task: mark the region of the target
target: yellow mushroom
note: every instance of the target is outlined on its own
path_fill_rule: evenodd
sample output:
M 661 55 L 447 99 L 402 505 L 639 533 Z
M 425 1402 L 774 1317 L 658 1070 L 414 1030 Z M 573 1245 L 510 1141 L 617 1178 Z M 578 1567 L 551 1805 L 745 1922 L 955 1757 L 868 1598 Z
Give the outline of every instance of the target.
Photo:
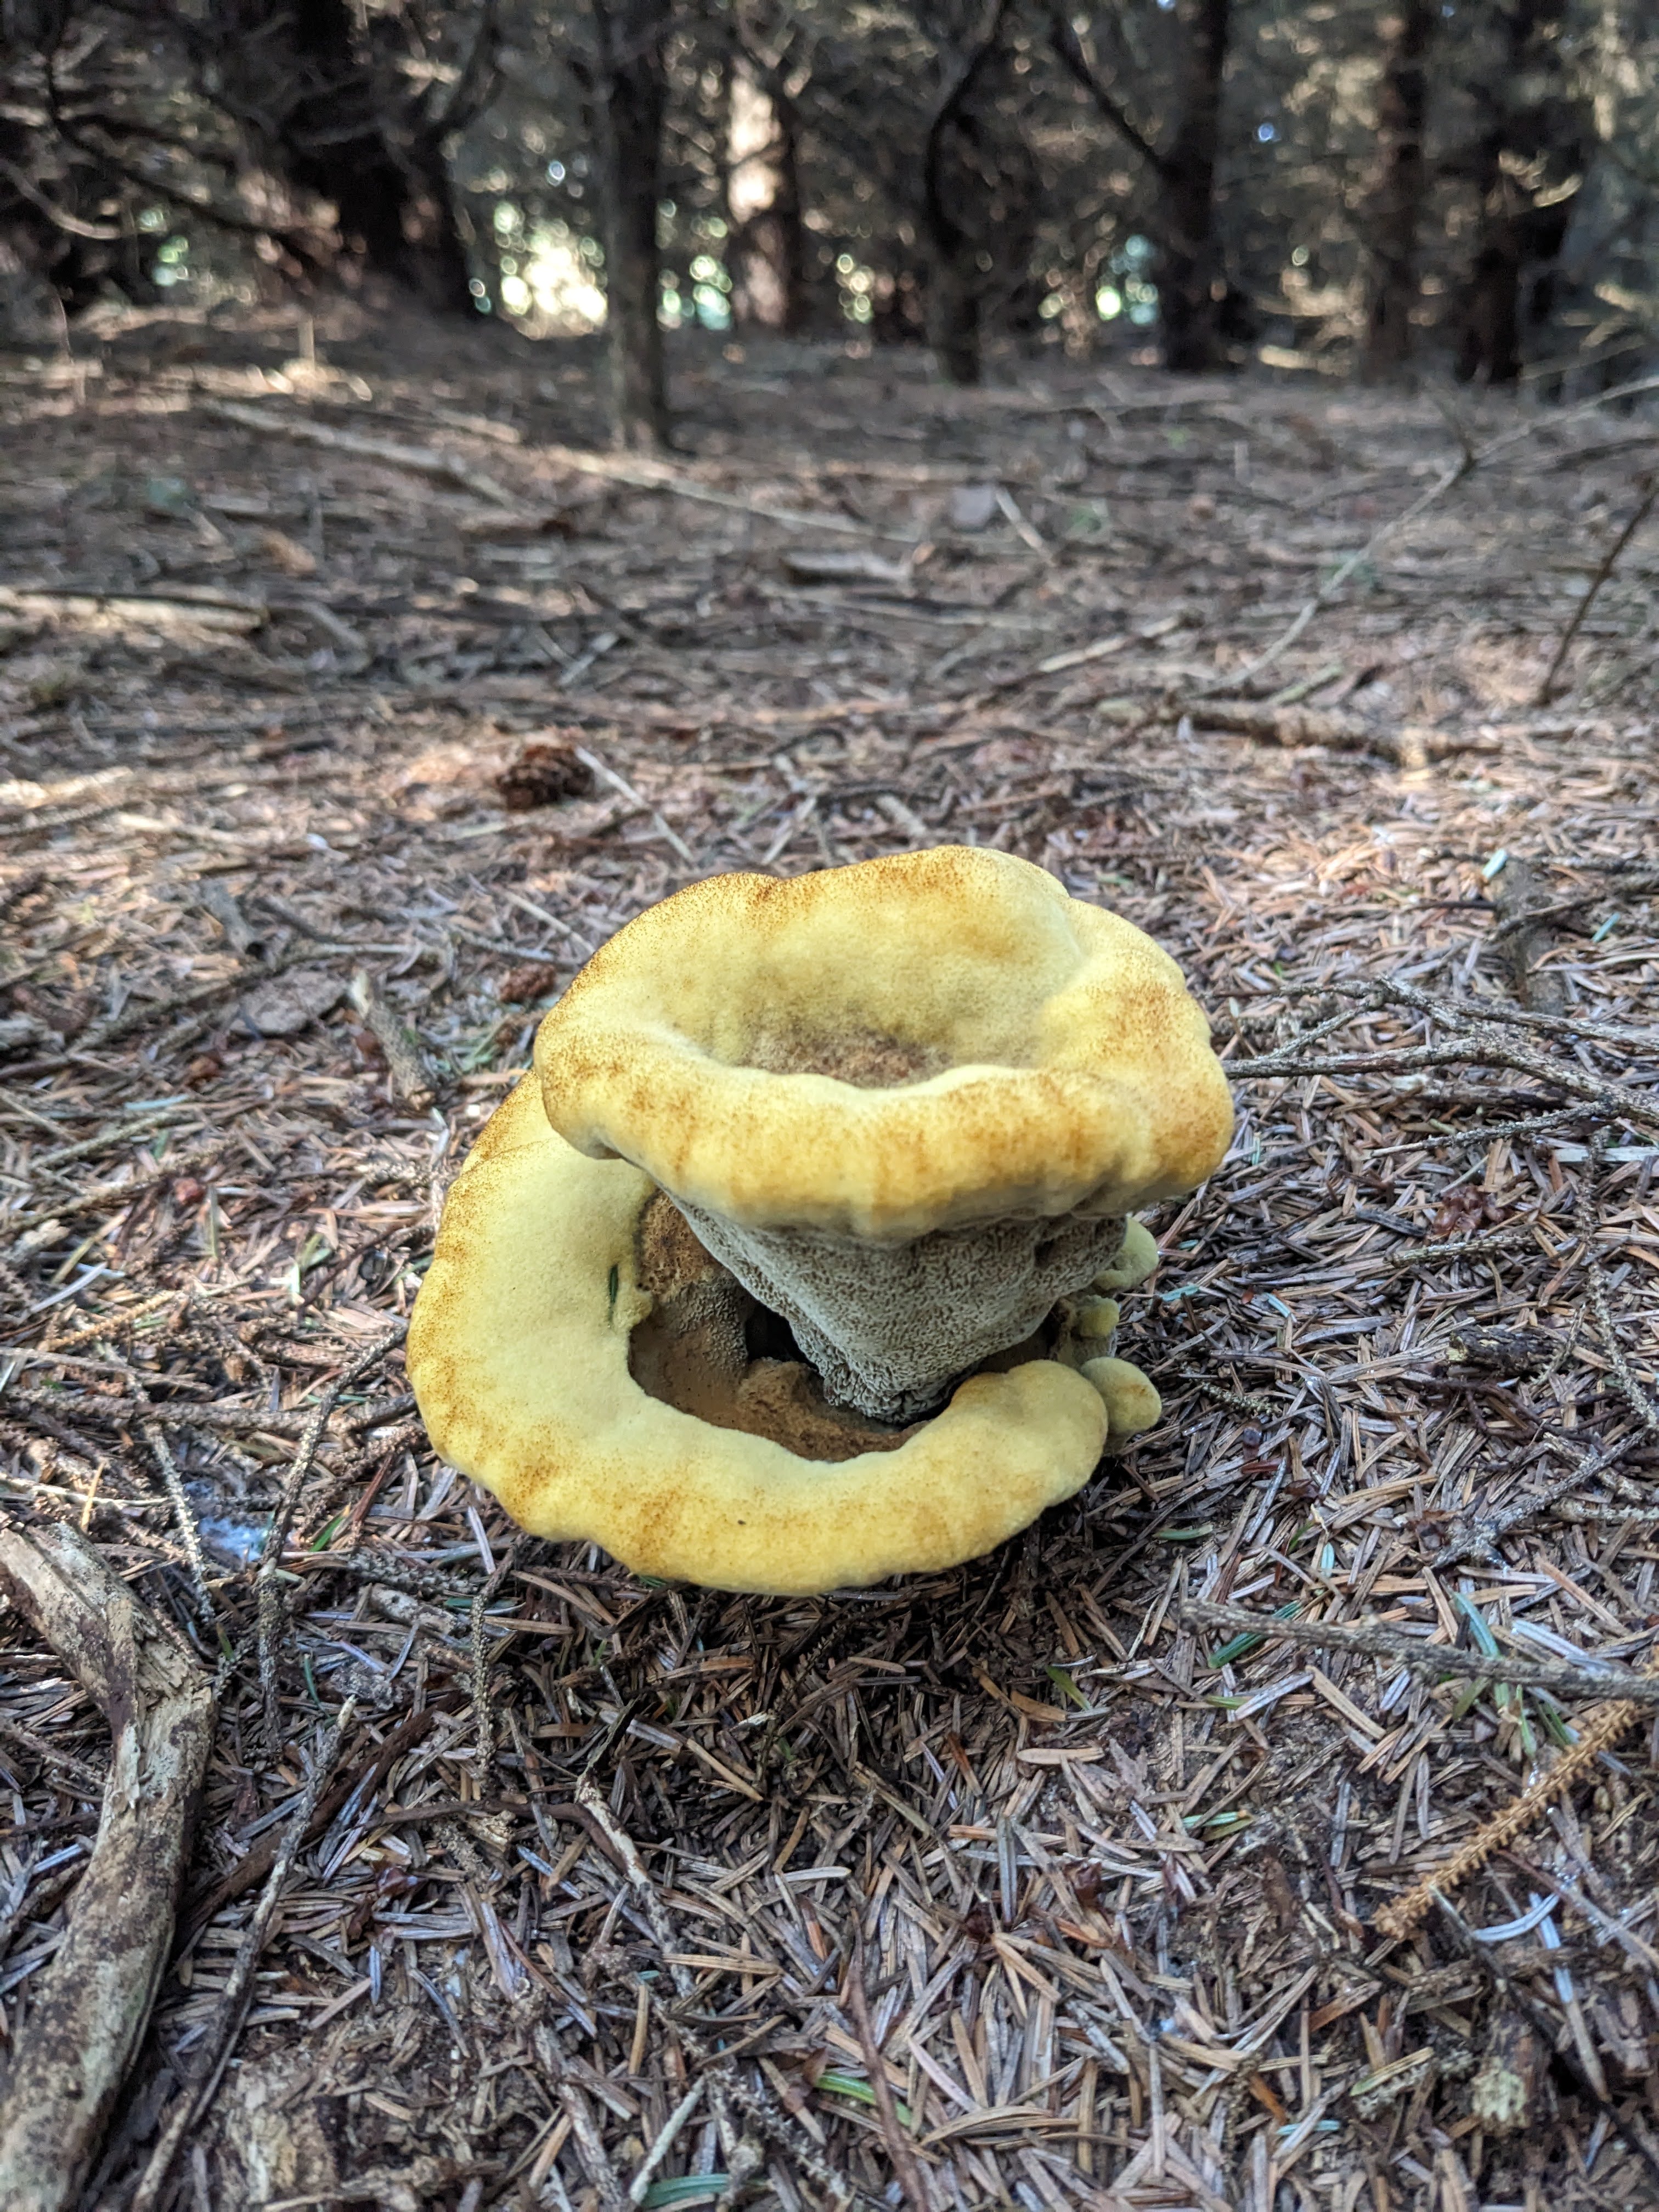
M 536 1534 L 596 1540 L 637 1571 L 756 1592 L 805 1593 L 947 1567 L 987 1551 L 1086 1482 L 1106 1442 L 1144 1430 L 1159 1411 L 1152 1385 L 1110 1352 L 1115 1303 L 1077 1293 L 1138 1284 L 1157 1261 L 1156 1246 L 1127 1208 L 1189 1190 L 1220 1161 L 1232 1127 L 1226 1084 L 1175 963 L 1122 920 L 1073 900 L 1044 872 L 1002 854 L 946 848 L 782 881 L 736 875 L 696 885 L 636 918 L 593 957 L 540 1028 L 534 1069 L 487 1125 L 452 1192 L 409 1334 L 408 1370 L 434 1444 Z
M 1122 1246 L 1111 1263 L 1094 1276 L 1094 1287 L 1103 1293 L 1138 1287 L 1157 1267 L 1160 1255 L 1155 1241 L 1142 1222 L 1131 1218 L 1125 1221 Z

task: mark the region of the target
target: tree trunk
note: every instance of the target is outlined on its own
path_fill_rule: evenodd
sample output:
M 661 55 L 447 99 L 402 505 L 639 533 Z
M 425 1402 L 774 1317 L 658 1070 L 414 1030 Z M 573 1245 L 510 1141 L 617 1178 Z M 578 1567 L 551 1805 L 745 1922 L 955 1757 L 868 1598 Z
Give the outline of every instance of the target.
M 1378 164 L 1367 210 L 1366 324 L 1360 371 L 1367 380 L 1384 379 L 1402 368 L 1413 349 L 1411 315 L 1418 300 L 1416 241 L 1427 179 L 1424 145 L 1427 98 L 1426 58 L 1437 15 L 1435 0 L 1404 0 L 1404 5 L 1380 25 L 1384 56 L 1377 101 Z
M 805 320 L 805 243 L 801 216 L 795 119 L 789 102 L 749 55 L 739 52 L 732 56 L 728 89 L 726 190 L 732 312 L 737 325 L 790 334 Z
M 1553 283 L 1548 269 L 1560 252 L 1571 212 L 1575 173 L 1583 173 L 1585 127 L 1565 81 L 1560 49 L 1567 0 L 1516 0 L 1502 16 L 1504 54 L 1485 89 L 1489 119 L 1474 149 L 1473 175 L 1480 202 L 1480 226 L 1462 303 L 1455 373 L 1463 381 L 1514 382 L 1522 374 L 1523 326 L 1548 321 Z M 1530 301 L 1525 296 L 1528 268 L 1538 270 Z
M 1182 40 L 1177 125 L 1163 162 L 1163 204 L 1158 229 L 1160 245 L 1158 282 L 1165 366 L 1172 370 L 1202 373 L 1225 364 L 1224 324 L 1228 293 L 1214 229 L 1214 186 L 1219 139 L 1223 81 L 1230 29 L 1230 0 L 1178 0 L 1177 21 Z
M 951 384 L 966 387 L 976 386 L 981 379 L 980 304 L 975 242 L 957 216 L 956 195 L 950 191 L 945 174 L 947 140 L 957 126 L 965 93 L 965 78 L 942 106 L 930 129 L 925 150 L 923 210 L 928 268 L 925 305 L 928 339 L 941 374 Z
M 951 78 L 929 125 L 924 152 L 922 215 L 929 261 L 927 310 L 929 338 L 940 371 L 949 382 L 967 387 L 979 384 L 981 372 L 981 324 L 987 276 L 994 269 L 991 233 L 994 223 L 998 164 L 994 131 L 982 131 L 975 112 L 976 95 L 1000 56 L 1011 0 L 1002 0 L 985 34 L 970 52 L 953 57 Z
M 937 250 L 930 270 L 927 298 L 928 338 L 941 373 L 951 384 L 966 388 L 979 385 L 981 374 L 980 275 L 970 244 Z
M 668 25 L 668 0 L 592 0 L 600 64 L 593 108 L 605 201 L 607 325 L 613 442 L 627 450 L 661 450 L 670 443 L 665 359 L 659 313 L 660 270 L 657 230 L 667 91 L 663 43 Z

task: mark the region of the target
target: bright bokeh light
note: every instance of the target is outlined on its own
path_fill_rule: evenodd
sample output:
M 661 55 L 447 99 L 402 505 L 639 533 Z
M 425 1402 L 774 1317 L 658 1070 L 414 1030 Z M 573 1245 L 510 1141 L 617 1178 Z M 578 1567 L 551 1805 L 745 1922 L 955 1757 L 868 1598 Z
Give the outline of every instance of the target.
M 503 310 L 516 319 L 528 324 L 537 336 L 580 336 L 599 329 L 606 319 L 606 303 L 601 279 L 603 254 L 596 239 L 577 234 L 562 221 L 533 224 L 517 243 L 511 274 L 507 271 L 507 257 L 504 257 L 500 293 Z

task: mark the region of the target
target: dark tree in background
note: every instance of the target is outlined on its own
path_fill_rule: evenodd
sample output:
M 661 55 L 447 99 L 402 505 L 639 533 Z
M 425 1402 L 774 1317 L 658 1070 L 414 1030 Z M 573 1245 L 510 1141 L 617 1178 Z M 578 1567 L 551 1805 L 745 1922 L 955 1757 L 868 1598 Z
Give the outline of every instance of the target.
M 667 446 L 669 421 L 659 301 L 661 274 L 658 231 L 668 86 L 664 47 L 670 27 L 669 0 L 591 0 L 596 49 L 591 93 L 591 111 L 605 208 L 607 325 L 614 438 L 621 447 L 648 451 Z
M 33 288 L 37 304 L 52 300 L 71 318 L 111 289 L 146 305 L 161 296 L 146 276 L 131 217 L 125 166 L 82 122 L 119 104 L 126 56 L 118 48 L 75 38 L 72 10 L 58 0 L 0 0 L 0 295 Z
M 488 13 L 478 20 L 453 92 L 439 102 L 401 90 L 398 83 L 401 26 L 378 16 L 363 16 L 345 0 L 216 0 L 200 28 L 181 10 L 179 20 L 197 56 L 205 93 L 233 112 L 254 149 L 285 182 L 327 202 L 333 212 L 340 258 L 349 267 L 389 280 L 439 313 L 471 313 L 470 269 L 443 145 L 488 94 L 491 27 Z
M 1582 104 L 1572 96 L 1563 48 L 1569 0 L 1510 0 L 1492 9 L 1496 19 L 1495 61 L 1476 79 L 1475 97 L 1484 120 L 1468 161 L 1479 209 L 1477 242 L 1462 301 L 1455 371 L 1460 379 L 1498 384 L 1515 381 L 1522 367 L 1524 325 L 1542 325 L 1549 318 L 1554 273 L 1583 172 L 1588 133 Z
M 1226 358 L 1224 312 L 1229 298 L 1215 221 L 1215 179 L 1220 142 L 1222 99 L 1230 25 L 1230 0 L 1177 0 L 1176 21 L 1181 35 L 1176 121 L 1161 170 L 1164 198 L 1159 229 L 1159 283 L 1165 364 L 1174 370 L 1204 372 L 1220 365 Z
M 1373 379 L 1389 375 L 1404 367 L 1413 350 L 1412 314 L 1419 301 L 1417 244 L 1428 179 L 1425 145 L 1428 94 L 1427 59 L 1439 11 L 1438 0 L 1405 0 L 1398 11 L 1378 25 L 1383 52 L 1376 106 L 1377 161 L 1375 179 L 1364 209 L 1365 300 L 1360 364 L 1363 374 Z
M 378 277 L 436 313 L 471 313 L 475 306 L 463 218 L 445 149 L 492 95 L 495 27 L 490 0 L 472 9 L 398 8 L 363 16 L 345 0 L 215 0 L 211 8 L 161 0 L 120 8 L 78 8 L 70 0 L 9 1 L 4 19 L 9 88 L 0 131 L 21 137 L 15 155 L 0 144 L 0 187 L 68 240 L 50 258 L 52 282 L 71 309 L 108 279 L 134 296 L 141 290 L 132 215 L 149 199 L 248 244 L 258 242 L 290 276 L 356 282 Z M 95 222 L 52 196 L 52 178 L 102 210 Z M 84 246 L 124 242 L 124 254 L 91 256 Z M 0 233 L 13 228 L 0 199 Z
M 1176 0 L 1173 121 L 1164 148 L 1135 123 L 1100 69 L 1087 55 L 1062 0 L 1053 0 L 1049 13 L 1050 40 L 1056 57 L 1116 134 L 1145 164 L 1146 181 L 1142 219 L 1157 246 L 1164 362 L 1171 369 L 1201 373 L 1225 365 L 1231 358 L 1230 341 L 1240 321 L 1238 298 L 1227 276 L 1217 222 L 1216 190 L 1230 33 L 1230 0 Z
M 1553 392 L 1640 371 L 1659 340 L 1659 6 L 1655 0 L 1329 0 L 1305 7 L 1188 0 L 0 0 L 0 317 L 10 286 L 56 329 L 112 294 L 149 304 L 343 285 L 365 300 L 490 315 L 539 337 L 580 334 L 607 315 L 617 437 L 648 448 L 668 436 L 662 331 L 688 325 L 932 347 L 931 368 L 957 382 L 1007 373 L 1017 353 L 1132 358 L 1200 374 L 1246 364 L 1384 378 L 1407 367 Z
M 1036 192 L 1027 150 L 1007 108 L 1009 0 L 1000 0 L 980 30 L 940 40 L 945 85 L 928 125 L 924 152 L 922 204 L 928 251 L 928 332 L 941 372 L 952 383 L 971 386 L 981 380 L 982 317 L 988 299 L 1027 264 L 1032 242 L 1031 204 Z

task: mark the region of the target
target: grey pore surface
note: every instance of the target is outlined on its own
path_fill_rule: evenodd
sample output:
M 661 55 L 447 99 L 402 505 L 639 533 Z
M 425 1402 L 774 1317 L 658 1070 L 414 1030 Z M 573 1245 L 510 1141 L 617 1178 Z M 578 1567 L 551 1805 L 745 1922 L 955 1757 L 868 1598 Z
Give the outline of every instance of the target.
M 1024 1340 L 1062 1297 L 1081 1290 L 1115 1258 L 1124 1237 L 1123 1220 L 1071 1215 L 1048 1219 L 1003 1221 L 936 1231 L 906 1244 L 884 1248 L 807 1230 L 751 1230 L 687 1204 L 680 1209 L 707 1249 L 760 1302 L 788 1320 L 802 1352 L 819 1372 L 829 1400 L 885 1422 L 908 1423 L 937 1410 L 952 1382 L 990 1356 Z

